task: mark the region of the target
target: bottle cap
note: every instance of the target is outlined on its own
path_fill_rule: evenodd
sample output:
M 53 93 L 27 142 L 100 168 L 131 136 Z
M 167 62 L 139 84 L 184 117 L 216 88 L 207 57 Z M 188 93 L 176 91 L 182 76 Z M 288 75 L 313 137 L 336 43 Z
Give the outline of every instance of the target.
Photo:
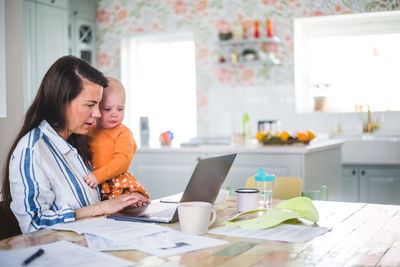
M 255 181 L 266 181 L 266 182 L 270 181 L 274 181 L 275 179 L 275 175 L 271 174 L 267 174 L 265 173 L 263 168 L 259 168 L 258 172 L 255 176 Z

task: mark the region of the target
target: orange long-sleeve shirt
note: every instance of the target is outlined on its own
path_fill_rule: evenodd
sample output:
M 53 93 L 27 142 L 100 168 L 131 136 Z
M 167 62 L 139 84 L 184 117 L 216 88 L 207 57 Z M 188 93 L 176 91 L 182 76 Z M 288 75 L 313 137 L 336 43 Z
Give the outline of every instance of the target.
M 103 129 L 96 126 L 90 130 L 88 134 L 92 139 L 90 143 L 90 147 L 93 154 L 92 163 L 94 170 L 94 174 L 99 182 L 102 183 L 127 171 L 135 153 L 137 148 L 135 141 L 131 132 L 127 127 L 122 124 L 112 129 Z

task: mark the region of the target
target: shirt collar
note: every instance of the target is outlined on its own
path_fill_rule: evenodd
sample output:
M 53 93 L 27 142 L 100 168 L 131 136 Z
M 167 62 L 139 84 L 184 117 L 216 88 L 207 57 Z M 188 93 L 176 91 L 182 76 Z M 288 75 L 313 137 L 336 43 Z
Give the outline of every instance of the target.
M 47 136 L 50 140 L 58 149 L 62 154 L 65 154 L 72 150 L 76 150 L 54 130 L 52 126 L 45 120 L 44 120 L 40 123 L 39 128 L 43 133 L 43 134 Z

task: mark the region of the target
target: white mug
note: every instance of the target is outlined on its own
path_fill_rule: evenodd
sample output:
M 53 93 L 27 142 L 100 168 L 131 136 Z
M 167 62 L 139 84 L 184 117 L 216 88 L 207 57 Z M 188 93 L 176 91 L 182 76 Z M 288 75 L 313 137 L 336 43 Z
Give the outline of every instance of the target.
M 209 226 L 213 224 L 216 218 L 216 211 L 212 208 L 212 204 L 207 202 L 183 202 L 178 204 L 178 211 L 179 219 L 181 230 L 184 233 L 198 235 L 202 234 L 207 233 Z

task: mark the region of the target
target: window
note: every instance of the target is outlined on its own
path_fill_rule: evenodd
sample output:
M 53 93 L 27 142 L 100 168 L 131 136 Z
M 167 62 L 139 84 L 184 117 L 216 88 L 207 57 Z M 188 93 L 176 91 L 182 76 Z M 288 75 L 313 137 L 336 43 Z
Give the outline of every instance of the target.
M 139 127 L 140 117 L 149 117 L 150 145 L 159 145 L 159 134 L 168 130 L 172 131 L 174 135 L 174 144 L 178 144 L 196 136 L 197 132 L 196 109 L 195 51 L 195 46 L 192 33 L 170 33 L 166 34 L 149 35 L 129 38 L 122 40 L 121 59 L 122 81 L 126 87 L 127 95 L 126 115 L 125 122 L 133 132 L 136 140 L 140 145 L 140 136 Z
M 5 46 L 5 2 L 4 0 L 0 0 L 0 118 L 2 117 L 6 117 L 7 114 L 6 109 L 6 67 Z
M 310 112 L 314 110 L 322 110 L 330 112 L 339 112 L 366 111 L 369 105 L 373 111 L 391 111 L 400 110 L 400 79 L 398 75 L 400 68 L 400 12 L 396 11 L 344 15 L 295 19 L 295 80 L 297 112 Z

